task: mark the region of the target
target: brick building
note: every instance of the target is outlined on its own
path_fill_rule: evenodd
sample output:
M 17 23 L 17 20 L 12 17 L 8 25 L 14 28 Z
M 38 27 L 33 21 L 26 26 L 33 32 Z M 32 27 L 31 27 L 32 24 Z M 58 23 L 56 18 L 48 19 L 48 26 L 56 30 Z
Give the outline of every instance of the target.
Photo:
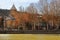
M 52 27 L 53 26 L 55 25 L 55 26 L 58 24 L 58 21 L 56 19 L 59 19 L 58 17 L 54 16 L 54 20 L 53 20 L 53 17 L 50 15 L 47 16 L 47 14 L 41 15 L 36 13 L 35 14 L 27 13 L 27 12 L 19 12 L 19 11 L 17 11 L 16 7 L 13 5 L 12 8 L 9 10 L 0 9 L 0 28 L 9 28 L 9 29 L 20 29 L 20 30 L 48 30 L 48 27 L 50 28 L 50 26 Z M 46 25 L 49 24 L 50 26 Z M 54 25 L 52 25 L 53 23 Z M 53 22 L 52 22 L 53 21 Z M 50 25 L 51 24 L 51 25 Z
M 10 10 L 0 9 L 0 18 L 3 20 L 0 20 L 2 24 L 1 23 L 1 27 L 6 28 L 13 28 L 18 29 L 29 30 L 33 30 L 34 28 L 34 24 L 33 26 L 34 22 L 36 25 L 38 22 L 38 18 L 36 17 L 40 15 L 38 14 L 33 14 L 25 12 L 21 12 L 17 11 L 16 6 L 15 8 L 14 4 Z

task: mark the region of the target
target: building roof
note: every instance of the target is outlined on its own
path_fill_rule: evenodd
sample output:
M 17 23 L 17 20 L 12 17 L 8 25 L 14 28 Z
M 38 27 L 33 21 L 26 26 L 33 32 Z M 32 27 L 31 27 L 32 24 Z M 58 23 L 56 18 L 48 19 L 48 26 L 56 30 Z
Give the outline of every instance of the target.
M 10 12 L 9 10 L 1 9 L 0 10 L 0 16 L 7 16 L 11 13 Z
M 11 9 L 12 10 L 16 10 L 16 8 L 14 4 L 13 5 Z

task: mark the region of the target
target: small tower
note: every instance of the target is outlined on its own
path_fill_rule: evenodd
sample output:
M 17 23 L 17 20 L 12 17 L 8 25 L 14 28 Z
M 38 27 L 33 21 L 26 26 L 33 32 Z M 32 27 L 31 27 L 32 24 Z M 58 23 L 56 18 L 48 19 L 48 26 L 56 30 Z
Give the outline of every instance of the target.
M 14 4 L 13 5 L 11 9 L 12 10 L 17 10 Z

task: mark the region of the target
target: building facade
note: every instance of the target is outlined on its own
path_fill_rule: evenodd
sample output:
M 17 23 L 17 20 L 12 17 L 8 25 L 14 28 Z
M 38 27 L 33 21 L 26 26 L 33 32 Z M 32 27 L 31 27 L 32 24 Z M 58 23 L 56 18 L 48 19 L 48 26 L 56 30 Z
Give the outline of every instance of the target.
M 12 7 L 10 10 L 4 10 L 4 9 L 0 9 L 0 28 L 4 28 L 5 29 L 7 28 L 7 29 L 18 29 L 18 30 L 49 30 L 49 29 L 52 30 L 52 29 L 58 29 L 59 28 L 59 25 L 58 25 L 60 22 L 58 22 L 56 19 L 59 19 L 58 17 L 55 16 L 52 17 L 51 15 L 49 15 L 47 16 L 47 14 L 41 15 L 36 13 L 36 14 L 27 13 L 27 12 L 19 12 L 19 11 L 17 11 L 16 7 L 14 5 Z M 53 18 L 54 17 L 54 18 Z

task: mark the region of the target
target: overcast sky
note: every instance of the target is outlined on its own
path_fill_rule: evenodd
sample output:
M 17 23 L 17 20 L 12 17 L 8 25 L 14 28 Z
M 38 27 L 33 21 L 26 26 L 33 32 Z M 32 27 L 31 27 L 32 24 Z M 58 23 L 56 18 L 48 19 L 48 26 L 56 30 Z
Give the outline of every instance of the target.
M 10 9 L 13 4 L 15 5 L 18 10 L 19 6 L 27 7 L 30 3 L 36 3 L 40 0 L 0 0 L 0 9 Z

